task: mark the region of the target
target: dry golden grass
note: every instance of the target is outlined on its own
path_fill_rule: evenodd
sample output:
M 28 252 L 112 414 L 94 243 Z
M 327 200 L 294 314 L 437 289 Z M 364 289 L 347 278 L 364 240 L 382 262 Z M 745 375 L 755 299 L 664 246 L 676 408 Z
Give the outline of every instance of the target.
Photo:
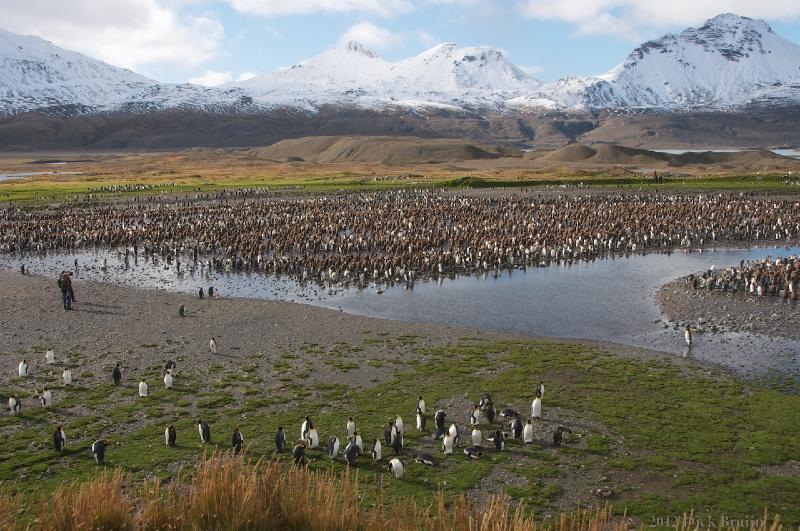
M 88 482 L 72 484 L 57 491 L 50 502 L 43 499 L 39 506 L 38 517 L 25 525 L 18 520 L 19 497 L 6 492 L 0 494 L 0 529 L 61 530 L 242 530 L 265 529 L 324 531 L 344 530 L 407 531 L 426 529 L 437 531 L 510 531 L 546 529 L 561 531 L 628 530 L 631 526 L 625 517 L 614 517 L 608 505 L 562 514 L 551 523 L 538 524 L 522 505 L 513 506 L 505 495 L 494 497 L 479 510 L 462 498 L 448 505 L 439 494 L 431 507 L 420 507 L 413 501 L 384 504 L 381 485 L 361 487 L 356 477 L 347 473 L 313 472 L 305 468 L 287 468 L 275 462 L 251 464 L 230 455 L 215 455 L 200 462 L 192 479 L 177 479 L 164 491 L 158 483 L 148 482 L 139 491 L 130 479 L 119 471 L 104 474 Z M 762 524 L 751 529 L 776 531 L 782 528 L 777 517 L 770 521 L 765 513 Z M 684 515 L 683 520 L 671 527 L 682 530 L 696 529 L 691 515 Z

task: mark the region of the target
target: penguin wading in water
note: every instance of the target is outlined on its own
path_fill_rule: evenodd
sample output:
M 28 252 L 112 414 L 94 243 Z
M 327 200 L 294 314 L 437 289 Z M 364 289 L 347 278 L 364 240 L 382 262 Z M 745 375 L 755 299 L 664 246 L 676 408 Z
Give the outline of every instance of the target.
M 91 447 L 92 454 L 93 454 L 97 465 L 103 465 L 104 463 L 105 453 L 107 445 L 107 440 L 101 439 L 94 442 Z
M 286 441 L 285 434 L 284 430 L 282 426 L 280 426 L 277 431 L 275 435 L 275 445 L 277 453 L 284 453 L 286 446 Z
M 176 447 L 176 431 L 175 426 L 171 425 L 166 428 L 165 433 L 165 442 L 168 447 Z

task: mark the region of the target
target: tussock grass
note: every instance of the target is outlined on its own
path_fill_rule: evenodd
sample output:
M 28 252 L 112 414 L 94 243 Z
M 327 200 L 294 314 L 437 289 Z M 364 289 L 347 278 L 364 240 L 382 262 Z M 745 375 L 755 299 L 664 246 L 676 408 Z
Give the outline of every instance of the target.
M 350 471 L 343 474 L 287 466 L 274 461 L 252 463 L 245 459 L 225 453 L 217 453 L 200 461 L 190 478 L 184 473 L 164 489 L 159 482 L 146 482 L 140 491 L 130 487 L 136 481 L 119 470 L 102 474 L 93 480 L 60 488 L 49 502 L 45 497 L 40 501 L 38 518 L 26 526 L 15 520 L 19 497 L 8 492 L 0 492 L 0 525 L 1 529 L 62 530 L 230 530 L 269 529 L 321 531 L 347 530 L 406 531 L 425 529 L 440 531 L 468 530 L 472 531 L 567 530 L 595 531 L 604 530 L 626 530 L 632 527 L 625 515 L 615 518 L 609 505 L 562 513 L 547 523 L 539 523 L 523 504 L 513 504 L 506 494 L 493 497 L 480 510 L 461 497 L 448 504 L 440 492 L 431 506 L 422 506 L 412 499 L 384 502 L 381 483 L 363 484 Z M 739 528 L 777 531 L 782 528 L 777 517 L 769 520 L 767 513 L 754 525 Z M 688 530 L 697 527 L 692 513 L 671 525 L 674 529 Z M 718 528 L 733 528 L 722 521 Z

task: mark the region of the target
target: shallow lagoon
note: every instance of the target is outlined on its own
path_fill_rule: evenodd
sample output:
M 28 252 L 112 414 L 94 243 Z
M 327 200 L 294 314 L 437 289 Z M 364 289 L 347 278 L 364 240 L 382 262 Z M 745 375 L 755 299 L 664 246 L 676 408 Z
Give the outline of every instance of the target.
M 746 333 L 708 333 L 696 335 L 694 348 L 687 353 L 681 331 L 674 330 L 656 305 L 655 294 L 659 287 L 669 281 L 693 271 L 737 265 L 743 260 L 800 254 L 800 247 L 757 247 L 749 249 L 718 249 L 642 254 L 502 272 L 416 282 L 410 290 L 403 283 L 392 286 L 371 286 L 365 289 L 326 286 L 316 283 L 300 284 L 292 280 L 257 274 L 217 273 L 177 273 L 174 267 L 167 268 L 142 259 L 125 261 L 114 251 L 86 251 L 68 255 L 52 254 L 41 256 L 0 255 L 0 267 L 17 270 L 22 262 L 34 273 L 56 278 L 61 270 L 73 268 L 76 257 L 80 266 L 75 286 L 79 297 L 81 280 L 112 282 L 143 288 L 193 293 L 212 284 L 220 296 L 290 301 L 338 309 L 353 314 L 409 321 L 419 321 L 512 332 L 535 336 L 600 340 L 646 348 L 726 365 L 747 374 L 764 375 L 775 372 L 794 377 L 800 376 L 800 342 Z M 109 262 L 105 271 L 100 267 L 104 258 Z M 53 299 L 59 297 L 54 280 Z M 785 304 L 776 298 L 775 304 Z

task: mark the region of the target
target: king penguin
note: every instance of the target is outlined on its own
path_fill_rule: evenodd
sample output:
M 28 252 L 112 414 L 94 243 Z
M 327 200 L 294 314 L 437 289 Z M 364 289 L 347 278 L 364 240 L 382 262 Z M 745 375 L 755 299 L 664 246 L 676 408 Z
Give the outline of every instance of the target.
M 534 433 L 532 421 L 529 419 L 526 423 L 523 430 L 523 441 L 525 444 L 529 444 L 533 442 L 534 438 Z
M 392 473 L 395 479 L 401 478 L 404 474 L 404 466 L 402 462 L 397 458 L 393 458 L 389 463 L 388 468 Z
M 285 433 L 282 426 L 279 426 L 277 431 L 275 435 L 275 443 L 277 453 L 282 453 L 285 451 L 286 445 Z
M 165 431 L 165 442 L 167 446 L 172 447 L 176 447 L 176 430 L 173 425 L 169 425 Z
M 72 376 L 71 371 L 69 368 L 65 368 L 62 373 L 62 377 L 64 385 L 67 386 L 72 384 Z
M 141 380 L 138 388 L 139 396 L 142 397 L 147 397 L 148 395 L 148 386 L 144 380 Z
M 339 454 L 340 446 L 340 441 L 336 436 L 332 436 L 329 440 L 327 447 L 327 452 L 328 456 L 331 460 L 335 460 Z

